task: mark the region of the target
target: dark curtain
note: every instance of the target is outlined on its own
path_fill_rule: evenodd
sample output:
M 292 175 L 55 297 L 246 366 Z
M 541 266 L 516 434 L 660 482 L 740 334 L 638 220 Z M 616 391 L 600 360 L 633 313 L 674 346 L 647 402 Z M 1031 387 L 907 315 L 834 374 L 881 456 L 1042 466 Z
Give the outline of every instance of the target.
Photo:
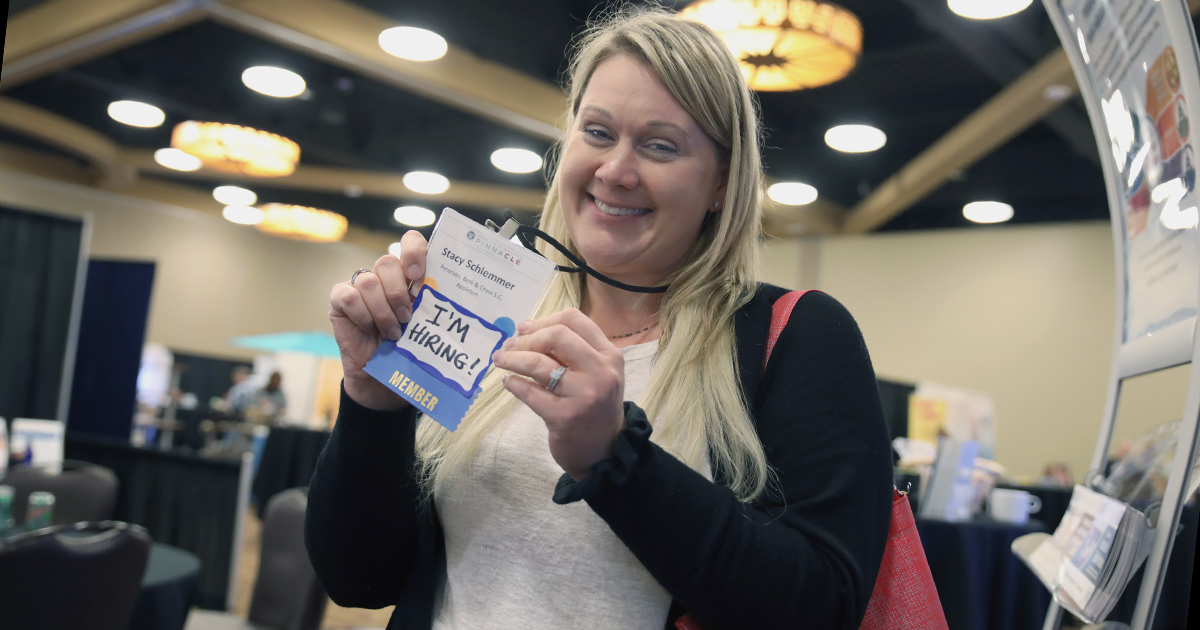
M 233 385 L 232 376 L 233 371 L 237 366 L 253 367 L 250 362 L 218 358 L 177 352 L 173 350 L 174 370 L 181 372 L 179 387 L 181 392 L 190 393 L 196 396 L 198 403 L 195 409 L 178 409 L 175 418 L 184 424 L 184 429 L 176 434 L 176 445 L 196 450 L 203 446 L 203 437 L 199 430 L 199 424 L 202 420 L 212 418 L 219 414 L 210 407 L 211 398 L 224 396 Z
M 65 443 L 65 458 L 95 463 L 113 470 L 120 481 L 115 519 L 144 526 L 156 542 L 172 545 L 196 554 L 201 560 L 201 572 L 196 587 L 195 604 L 203 608 L 224 609 L 234 540 L 240 461 L 215 460 L 131 446 L 124 442 L 86 435 L 68 434 Z
M 129 438 L 136 405 L 136 387 L 156 264 L 149 262 L 90 260 L 81 319 L 68 423 L 68 431 L 125 440 Z
M 81 221 L 19 211 L 0 207 L 0 417 L 56 418 L 83 226 Z

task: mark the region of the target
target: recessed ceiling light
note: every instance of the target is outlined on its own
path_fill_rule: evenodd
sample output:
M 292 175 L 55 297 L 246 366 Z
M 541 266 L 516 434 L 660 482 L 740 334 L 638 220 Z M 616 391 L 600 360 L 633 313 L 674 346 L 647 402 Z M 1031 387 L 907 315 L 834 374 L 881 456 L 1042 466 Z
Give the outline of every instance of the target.
M 1013 207 L 1007 203 L 992 201 L 977 201 L 966 204 L 963 208 L 963 216 L 971 221 L 978 223 L 998 223 L 1010 220 L 1014 214 Z
M 154 156 L 154 160 L 159 164 L 170 169 L 182 171 L 192 171 L 199 170 L 203 165 L 200 159 L 175 148 L 164 148 L 155 151 Z
M 262 94 L 274 97 L 285 98 L 298 96 L 305 92 L 306 88 L 305 80 L 298 74 L 287 69 L 270 66 L 255 66 L 246 69 L 241 76 L 243 83 L 251 89 Z
M 948 5 L 951 11 L 960 16 L 973 19 L 993 19 L 1012 15 L 1025 9 L 1031 4 L 1033 0 L 948 0 Z
M 839 151 L 851 153 L 858 153 L 874 151 L 884 146 L 886 142 L 886 135 L 880 129 L 867 125 L 852 124 L 832 127 L 826 132 L 824 138 L 827 145 Z
M 434 223 L 436 219 L 435 213 L 426 208 L 418 206 L 404 206 L 396 208 L 394 212 L 394 217 L 397 222 L 414 227 L 422 227 L 430 225 Z
M 528 150 L 516 148 L 504 148 L 494 151 L 491 155 L 491 163 L 498 169 L 512 173 L 529 173 L 539 170 L 542 166 L 543 160 L 538 154 Z
M 165 114 L 161 109 L 153 105 L 136 101 L 122 100 L 110 103 L 107 108 L 107 112 L 111 118 L 119 122 L 132 126 L 147 128 L 159 127 L 165 120 Z
M 228 205 L 223 210 L 222 214 L 224 218 L 232 222 L 244 225 L 255 225 L 261 223 L 264 217 L 264 212 L 258 208 L 242 205 Z
M 392 27 L 381 32 L 378 39 L 381 48 L 393 56 L 412 61 L 429 61 L 438 59 L 445 55 L 448 49 L 446 40 L 436 33 L 424 29 L 412 27 Z
M 387 249 L 388 253 L 399 258 L 401 255 L 401 242 L 394 242 L 389 245 Z
M 213 191 L 213 196 L 218 202 L 228 206 L 251 206 L 257 202 L 257 195 L 252 191 L 241 187 L 228 185 L 215 187 Z
M 425 194 L 438 194 L 446 191 L 449 187 L 449 180 L 443 176 L 437 173 L 425 171 L 415 171 L 405 174 L 402 180 L 405 186 L 414 192 Z
M 772 201 L 785 205 L 804 205 L 812 202 L 817 199 L 818 193 L 815 188 L 807 184 L 796 182 L 783 182 L 774 184 L 768 188 L 767 194 Z

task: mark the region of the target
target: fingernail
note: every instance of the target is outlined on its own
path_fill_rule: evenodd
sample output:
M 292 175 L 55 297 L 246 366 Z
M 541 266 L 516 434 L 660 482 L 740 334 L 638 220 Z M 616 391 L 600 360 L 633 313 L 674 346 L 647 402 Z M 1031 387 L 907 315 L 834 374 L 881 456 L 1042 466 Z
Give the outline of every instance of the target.
M 491 359 L 494 364 L 498 359 L 503 351 L 502 350 L 498 350 L 493 353 L 492 352 Z
M 517 327 L 518 331 L 523 333 L 528 331 L 533 323 L 529 320 L 526 320 L 519 323 Z
M 420 278 L 421 274 L 421 270 L 419 264 L 412 264 L 408 269 L 407 274 L 410 279 L 415 280 Z
M 502 345 L 502 349 L 506 350 L 511 349 L 515 342 L 513 337 L 509 337 L 511 338 L 506 339 Z
M 403 307 L 398 310 L 396 314 L 398 319 L 401 323 L 407 323 L 411 318 L 412 310 L 407 307 Z
M 389 330 L 386 334 L 387 338 L 390 339 L 395 340 L 399 339 L 402 334 L 401 327 L 397 325 L 389 328 Z

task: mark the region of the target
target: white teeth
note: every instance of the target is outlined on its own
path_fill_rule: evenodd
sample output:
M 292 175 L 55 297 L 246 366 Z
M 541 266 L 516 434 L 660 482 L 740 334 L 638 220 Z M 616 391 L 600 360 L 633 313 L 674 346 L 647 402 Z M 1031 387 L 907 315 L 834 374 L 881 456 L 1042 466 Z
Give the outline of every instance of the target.
M 640 208 L 623 208 L 610 206 L 599 200 L 594 197 L 592 199 L 598 208 L 605 214 L 616 216 L 625 216 L 643 214 L 650 212 L 650 209 Z

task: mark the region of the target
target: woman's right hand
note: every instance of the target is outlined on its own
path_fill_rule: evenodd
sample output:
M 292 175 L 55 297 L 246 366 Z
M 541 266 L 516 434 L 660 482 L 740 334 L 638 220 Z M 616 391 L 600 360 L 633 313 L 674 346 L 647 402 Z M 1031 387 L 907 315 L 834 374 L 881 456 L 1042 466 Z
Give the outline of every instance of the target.
M 377 259 L 371 272 L 360 273 L 352 285 L 349 281 L 336 284 L 331 291 L 329 313 L 335 338 L 340 351 L 346 392 L 353 400 L 367 408 L 379 410 L 400 409 L 409 403 L 362 370 L 384 339 L 399 339 L 402 324 L 407 323 L 411 317 L 413 301 L 412 289 L 418 288 L 425 275 L 427 242 L 421 233 L 414 230 L 406 233 L 401 240 L 401 258 L 388 254 Z

